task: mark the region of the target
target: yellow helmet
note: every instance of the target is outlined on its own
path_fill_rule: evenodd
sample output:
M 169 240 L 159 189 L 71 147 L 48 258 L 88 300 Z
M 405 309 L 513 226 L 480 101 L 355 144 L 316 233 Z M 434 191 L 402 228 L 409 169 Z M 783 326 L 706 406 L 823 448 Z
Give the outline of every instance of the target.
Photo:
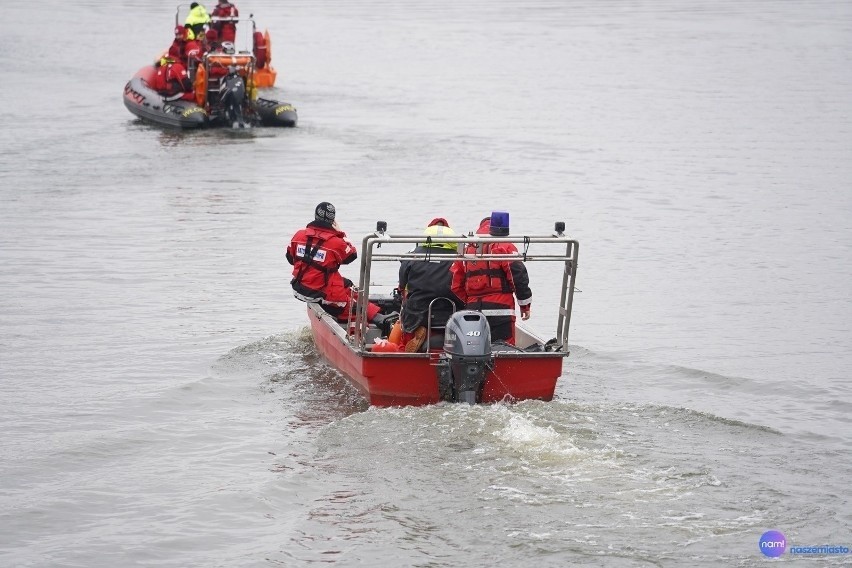
M 451 242 L 435 242 L 435 238 L 446 237 L 456 237 L 455 233 L 449 226 L 433 225 L 426 228 L 423 234 L 426 236 L 432 237 L 432 241 L 420 243 L 421 246 L 427 247 L 444 248 L 450 250 L 457 250 L 457 243 Z

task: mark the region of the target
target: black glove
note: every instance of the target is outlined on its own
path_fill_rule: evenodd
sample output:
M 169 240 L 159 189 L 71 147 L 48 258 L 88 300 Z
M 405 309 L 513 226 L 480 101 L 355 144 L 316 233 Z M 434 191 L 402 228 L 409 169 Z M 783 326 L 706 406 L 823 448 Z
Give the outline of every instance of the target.
M 345 287 L 349 288 L 353 287 L 353 282 L 349 279 L 344 277 L 343 280 Z

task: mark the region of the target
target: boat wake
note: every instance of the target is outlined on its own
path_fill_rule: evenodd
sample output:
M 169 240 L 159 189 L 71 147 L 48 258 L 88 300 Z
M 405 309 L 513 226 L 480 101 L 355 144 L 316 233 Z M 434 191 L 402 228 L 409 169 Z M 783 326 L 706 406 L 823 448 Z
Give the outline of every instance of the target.
M 308 327 L 300 330 L 272 336 L 235 348 L 218 360 L 213 367 L 217 372 L 258 382 L 260 388 L 266 393 L 279 395 L 285 412 L 292 411 L 301 422 L 321 425 L 365 409 L 367 405 L 356 389 L 338 373 L 325 364 L 315 348 Z

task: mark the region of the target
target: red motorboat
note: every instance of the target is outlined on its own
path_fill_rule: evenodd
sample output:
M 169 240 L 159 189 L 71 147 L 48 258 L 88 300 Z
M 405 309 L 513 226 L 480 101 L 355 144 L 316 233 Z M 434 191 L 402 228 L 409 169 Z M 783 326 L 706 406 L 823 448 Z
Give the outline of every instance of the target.
M 376 232 L 366 236 L 362 241 L 357 313 L 352 321 L 340 323 L 317 304 L 308 304 L 308 313 L 315 345 L 322 356 L 353 383 L 372 405 L 384 407 L 433 404 L 443 401 L 486 403 L 532 399 L 550 401 L 563 368 L 563 361 L 568 355 L 568 335 L 576 274 L 579 243 L 563 235 L 564 223 L 557 223 L 553 235 L 496 237 L 487 235 L 442 237 L 437 241 L 457 244 L 457 251 L 464 251 L 466 243 L 513 242 L 523 252 L 516 255 L 456 253 L 454 260 L 469 262 L 488 260 L 522 260 L 526 263 L 539 262 L 558 262 L 564 265 L 555 338 L 546 341 L 534 333 L 517 318 L 515 345 L 491 341 L 487 320 L 481 313 L 470 310 L 455 311 L 446 322 L 433 322 L 430 311 L 426 352 L 416 353 L 384 349 L 385 332 L 367 321 L 367 299 L 390 311 L 398 301 L 393 294 L 370 294 L 374 279 L 383 267 L 387 277 L 394 278 L 399 261 L 413 259 L 428 261 L 428 254 L 404 251 L 424 239 L 422 235 L 391 235 L 386 232 L 386 224 L 380 221 Z

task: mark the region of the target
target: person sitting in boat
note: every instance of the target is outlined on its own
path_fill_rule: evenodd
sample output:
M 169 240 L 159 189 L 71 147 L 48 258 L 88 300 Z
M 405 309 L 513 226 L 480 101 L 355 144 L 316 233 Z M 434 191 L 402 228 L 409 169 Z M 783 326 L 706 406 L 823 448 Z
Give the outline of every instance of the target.
M 356 291 L 351 280 L 345 278 L 338 272 L 342 265 L 351 263 L 357 259 L 357 250 L 337 224 L 335 207 L 330 202 L 320 202 L 315 209 L 315 219 L 293 236 L 286 252 L 286 259 L 293 267 L 291 284 L 296 298 L 304 302 L 319 303 L 320 307 L 339 321 L 346 322 L 350 317 L 354 317 Z M 388 334 L 393 323 L 398 317 L 397 313 L 381 314 L 379 306 L 371 302 L 367 307 L 368 320 L 383 328 L 384 334 Z
M 412 252 L 429 254 L 426 259 L 409 259 L 401 261 L 399 273 L 399 290 L 402 295 L 402 307 L 400 318 L 402 329 L 402 336 L 401 340 L 406 352 L 418 352 L 423 344 L 427 334 L 427 319 L 431 302 L 438 298 L 446 298 L 450 301 L 438 300 L 432 304 L 432 315 L 433 325 L 443 325 L 452 313 L 465 304 L 451 291 L 451 275 L 450 270 L 457 248 L 457 243 L 439 242 L 439 237 L 454 237 L 455 233 L 444 218 L 435 218 L 428 225 L 423 234 L 427 237 L 427 241 L 419 244 Z
M 192 2 L 190 5 L 190 10 L 185 20 L 185 24 L 191 28 L 193 32 L 193 38 L 204 32 L 204 27 L 210 24 L 211 19 L 204 6 L 197 2 Z
M 186 68 L 183 63 L 176 59 L 167 55 L 162 58 L 159 63 L 152 88 L 162 95 L 168 100 L 182 99 L 187 100 L 194 100 L 195 96 L 192 84 L 189 78 Z
M 206 48 L 208 52 L 214 52 L 220 49 L 221 46 L 218 32 L 214 29 L 210 28 L 205 34 L 206 42 Z
M 194 70 L 200 64 L 202 59 L 204 56 L 204 42 L 200 39 L 206 37 L 204 33 L 187 41 L 184 47 L 184 62 L 186 65 L 187 69 Z
M 197 36 L 193 34 L 192 30 L 187 29 L 189 39 L 185 42 L 184 51 L 184 62 L 192 77 L 194 70 L 201 64 L 206 48 L 206 34 L 203 32 Z
M 168 50 L 168 56 L 180 60 L 185 59 L 186 28 L 177 25 L 174 30 L 174 39 Z
M 494 260 L 489 261 L 483 260 L 472 262 L 456 261 L 451 268 L 452 277 L 451 290 L 464 302 L 466 308 L 479 311 L 486 316 L 491 330 L 492 341 L 501 341 L 514 345 L 515 339 L 515 296 L 520 307 L 522 320 L 530 318 L 532 297 L 527 270 L 522 261 Z M 509 215 L 505 212 L 494 212 L 491 216 L 483 218 L 476 234 L 488 234 L 492 236 L 509 236 Z M 467 243 L 464 254 L 518 254 L 518 250 L 513 243 Z
M 235 5 L 226 0 L 219 0 L 212 13 L 213 20 L 212 27 L 219 35 L 222 41 L 227 41 L 234 42 L 236 37 L 236 20 L 239 16 L 239 12 Z

